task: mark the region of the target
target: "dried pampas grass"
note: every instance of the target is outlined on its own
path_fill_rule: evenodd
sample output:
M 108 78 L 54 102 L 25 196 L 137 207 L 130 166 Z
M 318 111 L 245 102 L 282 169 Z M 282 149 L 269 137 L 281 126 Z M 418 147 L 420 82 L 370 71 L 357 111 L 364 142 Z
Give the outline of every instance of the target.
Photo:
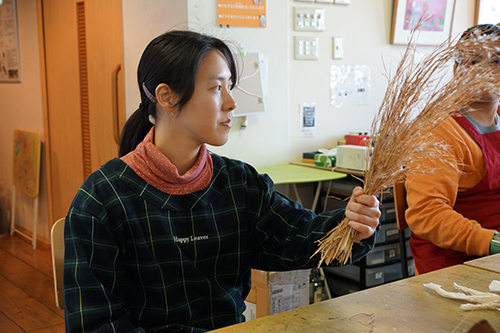
M 469 60 L 476 57 L 478 49 L 489 49 L 497 55 L 499 41 L 487 38 L 459 40 L 450 39 L 439 45 L 431 52 L 423 57 L 421 61 L 415 63 L 416 48 L 413 42 L 417 29 L 413 29 L 409 42 L 393 77 L 388 79 L 388 86 L 380 107 L 372 122 L 370 143 L 367 152 L 367 171 L 365 172 L 363 194 L 377 195 L 386 191 L 410 172 L 419 171 L 406 167 L 416 156 L 444 158 L 447 147 L 433 139 L 431 130 L 448 117 L 474 101 L 485 92 L 499 91 L 499 84 L 492 73 L 499 64 L 486 65 L 483 61 L 480 65 L 475 65 Z M 357 232 L 349 226 L 349 219 L 345 218 L 320 241 L 318 249 L 314 255 L 322 253 L 318 268 L 324 261 L 327 265 L 336 260 L 342 265 L 348 263 L 351 258 L 352 247 L 355 241 Z M 454 74 L 447 83 L 443 83 L 445 77 L 456 62 L 464 65 L 456 66 Z

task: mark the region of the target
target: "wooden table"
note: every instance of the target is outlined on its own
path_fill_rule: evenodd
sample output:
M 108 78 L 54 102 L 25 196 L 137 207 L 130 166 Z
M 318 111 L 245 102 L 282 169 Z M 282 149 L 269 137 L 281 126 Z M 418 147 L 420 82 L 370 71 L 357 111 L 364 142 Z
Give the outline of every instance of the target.
M 275 184 L 292 184 L 297 200 L 303 207 L 296 185 L 298 183 L 318 183 L 311 210 L 315 211 L 321 189 L 322 182 L 338 179 L 345 178 L 347 174 L 333 172 L 331 168 L 327 170 L 292 164 L 287 164 L 285 165 L 281 165 L 265 167 L 260 167 L 256 168 L 259 173 L 268 174 Z
M 464 264 L 467 265 L 492 271 L 498 273 L 500 273 L 500 253 L 488 256 L 465 262 Z M 500 280 L 500 274 L 497 278 L 497 280 Z
M 500 325 L 500 315 L 498 311 L 488 310 L 464 311 L 459 308 L 460 301 L 446 299 L 427 289 L 422 284 L 431 282 L 442 285 L 443 289 L 454 292 L 453 282 L 481 291 L 489 291 L 488 286 L 492 280 L 499 278 L 499 273 L 467 265 L 458 265 L 437 271 L 397 281 L 300 308 L 220 329 L 216 332 L 236 332 L 240 333 L 251 332 L 301 332 L 370 332 L 373 328 L 373 332 L 466 332 L 476 323 L 485 318 L 498 332 Z

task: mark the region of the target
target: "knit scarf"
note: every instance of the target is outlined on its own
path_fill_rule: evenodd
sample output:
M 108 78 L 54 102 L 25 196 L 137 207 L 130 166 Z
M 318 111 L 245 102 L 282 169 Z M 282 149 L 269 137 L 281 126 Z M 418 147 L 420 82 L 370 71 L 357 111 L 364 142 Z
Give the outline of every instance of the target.
M 170 161 L 155 145 L 153 140 L 154 136 L 154 125 L 142 142 L 132 151 L 121 158 L 131 169 L 149 184 L 158 189 L 166 193 L 177 195 L 184 195 L 198 191 L 208 186 L 211 180 L 213 173 L 213 165 L 211 157 L 207 150 L 206 145 L 202 145 L 197 160 L 191 169 L 187 171 L 183 176 L 179 175 L 177 168 Z

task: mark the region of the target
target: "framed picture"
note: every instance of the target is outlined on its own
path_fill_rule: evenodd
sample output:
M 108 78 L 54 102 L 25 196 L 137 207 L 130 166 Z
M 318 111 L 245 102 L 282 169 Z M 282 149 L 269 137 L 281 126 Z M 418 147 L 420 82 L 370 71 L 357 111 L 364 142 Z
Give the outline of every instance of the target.
M 405 45 L 409 42 L 410 33 L 419 22 L 420 18 L 424 20 L 421 24 L 416 33 L 414 41 L 418 45 L 437 45 L 450 37 L 454 11 L 455 0 L 394 0 L 392 28 L 391 33 L 391 44 L 398 44 Z
M 16 6 L 16 0 L 4 0 L 0 8 L 0 82 L 20 82 L 20 61 L 18 37 Z
M 497 0 L 476 0 L 476 24 L 487 24 L 485 23 L 494 24 L 500 24 L 500 2 Z

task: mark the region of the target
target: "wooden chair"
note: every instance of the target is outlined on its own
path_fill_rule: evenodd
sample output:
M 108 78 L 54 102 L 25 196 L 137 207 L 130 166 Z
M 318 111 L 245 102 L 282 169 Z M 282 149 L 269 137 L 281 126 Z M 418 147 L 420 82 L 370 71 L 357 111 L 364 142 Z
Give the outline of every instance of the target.
M 52 255 L 53 275 L 54 279 L 55 299 L 57 307 L 64 310 L 63 276 L 64 260 L 64 232 L 65 218 L 61 218 L 56 221 L 52 227 L 51 232 L 51 249 Z
M 405 212 L 408 207 L 406 199 L 406 192 L 404 182 L 400 181 L 395 184 L 393 188 L 394 201 L 395 205 L 397 226 L 398 227 L 401 264 L 402 274 L 403 278 L 409 277 L 408 268 L 405 231 L 408 227 L 405 217 Z

